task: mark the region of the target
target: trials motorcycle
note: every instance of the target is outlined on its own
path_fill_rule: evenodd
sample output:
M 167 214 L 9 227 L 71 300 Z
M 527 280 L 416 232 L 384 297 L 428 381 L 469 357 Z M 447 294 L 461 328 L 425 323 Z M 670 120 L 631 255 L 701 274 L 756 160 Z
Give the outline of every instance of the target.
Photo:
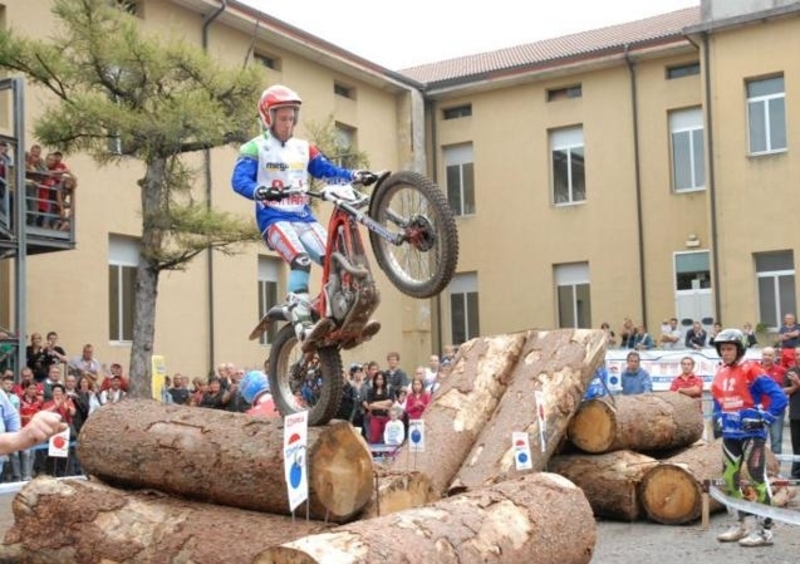
M 311 192 L 289 187 L 283 191 L 288 195 L 301 194 L 330 203 L 333 208 L 328 224 L 326 250 L 322 260 L 321 292 L 312 302 L 312 318 L 315 323 L 312 335 L 301 343 L 297 339 L 287 305 L 278 305 L 268 311 L 250 335 L 250 339 L 257 339 L 274 323 L 288 322 L 276 333 L 271 346 L 268 377 L 275 406 L 282 416 L 308 409 L 308 425 L 323 425 L 336 415 L 341 401 L 343 382 L 341 350 L 350 349 L 368 340 L 378 332 L 380 324 L 370 319 L 380 302 L 379 291 L 372 273 L 359 226 L 367 228 L 372 250 L 378 265 L 395 287 L 408 296 L 423 299 L 437 295 L 449 284 L 456 270 L 459 246 L 455 217 L 446 197 L 432 181 L 425 176 L 411 171 L 385 172 L 370 174 L 362 184 L 332 184 Z M 375 183 L 371 196 L 363 194 L 358 188 Z

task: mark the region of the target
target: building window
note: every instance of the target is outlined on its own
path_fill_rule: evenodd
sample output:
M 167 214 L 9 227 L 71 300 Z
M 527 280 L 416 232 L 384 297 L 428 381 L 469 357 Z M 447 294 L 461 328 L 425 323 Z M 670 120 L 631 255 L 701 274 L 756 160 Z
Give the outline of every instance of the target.
M 785 98 L 784 77 L 780 76 L 758 80 L 747 81 L 747 99 L 749 144 L 749 153 L 753 155 L 783 151 L 787 148 L 787 140 Z
M 475 214 L 475 197 L 473 151 L 472 143 L 444 148 L 444 158 L 446 170 L 447 194 L 450 205 L 456 215 L 462 216 Z
M 585 263 L 575 263 L 555 265 L 554 272 L 558 305 L 558 322 L 560 328 L 592 328 L 591 310 L 589 264 Z
M 570 86 L 561 88 L 547 90 L 547 101 L 550 102 L 560 100 L 576 98 L 582 97 L 582 85 L 580 84 Z
M 334 82 L 334 91 L 335 95 L 351 99 L 355 99 L 355 89 L 351 87 L 346 86 L 340 83 Z
M 444 120 L 459 119 L 457 118 L 470 117 L 472 114 L 472 108 L 471 104 L 463 105 L 451 108 L 447 108 L 443 110 L 443 116 Z
M 281 260 L 275 258 L 263 256 L 258 256 L 258 319 L 260 319 L 274 306 L 278 304 L 278 282 L 281 266 Z M 268 345 L 272 343 L 277 332 L 278 323 L 271 323 L 268 330 L 260 336 L 260 343 L 263 345 Z
M 356 146 L 357 142 L 357 129 L 338 122 L 335 125 L 335 134 L 334 145 L 335 153 L 331 159 L 336 165 L 347 168 L 358 168 L 357 162 L 358 158 Z
M 550 131 L 550 138 L 553 200 L 556 205 L 563 205 L 586 201 L 586 192 L 584 158 L 584 143 L 582 126 L 567 128 Z
M 451 314 L 451 329 L 452 343 L 458 345 L 480 335 L 479 316 L 478 283 L 477 272 L 456 274 L 449 286 Z
M 703 117 L 701 108 L 692 108 L 690 109 L 673 111 L 669 113 L 669 123 L 671 139 L 673 189 L 677 192 L 698 190 L 703 189 L 705 184 L 704 139 Z
M 695 75 L 699 75 L 700 71 L 700 66 L 699 62 L 693 62 L 691 63 L 667 67 L 666 72 L 666 79 L 675 79 Z
M 263 53 L 254 53 L 253 56 L 254 60 L 262 65 L 267 68 L 278 71 L 280 70 L 280 59 Z
M 675 255 L 676 291 L 687 290 L 707 289 L 711 288 L 711 283 L 709 255 L 708 251 L 678 253 Z
M 114 342 L 131 342 L 133 338 L 133 320 L 136 271 L 140 256 L 139 241 L 133 238 L 114 235 L 109 236 L 109 341 Z
M 793 261 L 793 250 L 758 253 L 754 255 L 757 276 L 759 309 L 759 321 L 776 330 L 781 326 L 783 315 L 797 312 L 795 277 L 795 271 Z

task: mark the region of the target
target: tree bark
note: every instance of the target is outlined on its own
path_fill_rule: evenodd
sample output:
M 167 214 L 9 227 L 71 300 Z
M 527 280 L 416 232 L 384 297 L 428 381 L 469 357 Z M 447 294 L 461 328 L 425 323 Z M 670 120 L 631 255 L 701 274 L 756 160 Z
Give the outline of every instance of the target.
M 461 346 L 450 374 L 443 380 L 423 415 L 425 426 L 425 452 L 407 454 L 408 441 L 400 448 L 392 465 L 392 470 L 400 472 L 419 471 L 430 477 L 435 493 L 442 494 L 450 483 L 486 422 L 496 407 L 510 380 L 512 371 L 517 362 L 526 338 L 525 332 L 515 334 L 476 338 Z
M 555 456 L 550 459 L 548 469 L 565 477 L 582 489 L 597 517 L 631 522 L 643 519 L 645 515 L 638 491 L 639 485 L 647 471 L 660 463 L 654 458 L 627 450 L 620 450 L 604 454 L 595 455 L 589 454 L 576 454 Z
M 573 444 L 585 452 L 598 453 L 627 449 L 639 452 L 669 449 L 688 446 L 701 438 L 703 430 L 703 417 L 695 399 L 676 392 L 661 392 L 652 394 L 614 396 L 610 399 L 596 399 L 583 402 L 569 426 L 568 433 Z
M 419 472 L 397 474 L 390 473 L 377 478 L 377 484 L 372 497 L 367 505 L 359 516 L 362 520 L 386 515 L 400 511 L 430 504 L 439 500 L 440 496 L 434 492 L 430 479 L 425 475 Z
M 78 443 L 78 457 L 84 471 L 112 485 L 127 488 L 149 488 L 196 500 L 278 514 L 290 514 L 283 465 L 283 423 L 281 419 L 266 419 L 218 410 L 161 404 L 152 400 L 127 400 L 106 406 L 94 413 L 84 425 Z M 336 421 L 326 426 L 309 428 L 306 456 L 309 488 L 309 512 L 312 518 L 344 522 L 355 517 L 371 498 L 373 461 L 367 445 L 348 422 Z M 305 506 L 297 508 L 297 515 L 305 516 Z
M 37 478 L 25 487 L 15 498 L 12 505 L 15 521 L 5 538 L 5 543 L 0 549 L 0 559 L 24 563 L 57 564 L 72 562 L 83 564 L 115 563 L 124 564 L 154 564 L 176 562 L 191 562 L 195 564 L 216 564 L 220 562 L 251 563 L 256 555 L 271 546 L 325 530 L 328 526 L 318 521 L 308 521 L 176 499 L 151 491 L 122 491 L 97 482 Z
M 606 348 L 606 336 L 602 330 L 563 330 L 529 332 L 519 360 L 513 371 L 510 382 L 491 418 L 482 431 L 451 485 L 451 493 L 495 483 L 519 474 L 515 467 L 515 450 L 511 440 L 513 431 L 528 432 L 533 471 L 543 470 L 565 434 L 568 423 L 578 409 L 588 384 L 592 379 L 598 366 L 603 362 Z M 544 445 L 541 438 L 536 392 L 543 393 Z
M 362 563 L 401 564 L 429 562 L 444 564 L 498 563 L 517 564 L 587 563 L 591 560 L 596 540 L 596 526 L 589 504 L 581 490 L 564 478 L 551 473 L 536 473 L 439 501 L 431 505 L 339 527 L 323 534 L 309 536 L 265 550 L 255 562 L 275 564 L 351 564 Z

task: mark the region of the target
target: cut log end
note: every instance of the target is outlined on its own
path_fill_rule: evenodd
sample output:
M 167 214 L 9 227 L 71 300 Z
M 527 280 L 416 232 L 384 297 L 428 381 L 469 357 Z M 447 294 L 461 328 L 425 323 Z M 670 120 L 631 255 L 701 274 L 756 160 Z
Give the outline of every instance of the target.
M 440 496 L 436 493 L 431 480 L 428 476 L 419 472 L 411 472 L 402 474 L 388 475 L 379 478 L 377 489 L 370 502 L 365 508 L 360 517 L 362 520 L 422 506 L 439 500 Z
M 655 522 L 668 525 L 678 525 L 693 521 L 700 517 L 702 506 L 702 490 L 699 484 L 691 472 L 682 466 L 671 464 L 663 464 L 654 467 L 644 476 L 640 488 L 640 494 L 643 507 L 648 517 Z
M 585 452 L 594 453 L 604 453 L 610 448 L 616 436 L 615 413 L 609 404 L 601 400 L 591 400 L 583 404 L 569 425 L 568 432 L 569 437 L 573 444 Z

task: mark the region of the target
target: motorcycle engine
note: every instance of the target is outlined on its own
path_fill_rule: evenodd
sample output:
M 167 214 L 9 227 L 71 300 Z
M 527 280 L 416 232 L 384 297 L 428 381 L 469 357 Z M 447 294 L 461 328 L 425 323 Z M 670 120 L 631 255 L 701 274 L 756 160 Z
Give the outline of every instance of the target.
M 331 316 L 339 322 L 343 321 L 351 308 L 355 297 L 355 293 L 347 289 L 342 288 L 339 279 L 338 275 L 332 275 L 327 289 L 328 295 L 328 302 L 331 309 Z

